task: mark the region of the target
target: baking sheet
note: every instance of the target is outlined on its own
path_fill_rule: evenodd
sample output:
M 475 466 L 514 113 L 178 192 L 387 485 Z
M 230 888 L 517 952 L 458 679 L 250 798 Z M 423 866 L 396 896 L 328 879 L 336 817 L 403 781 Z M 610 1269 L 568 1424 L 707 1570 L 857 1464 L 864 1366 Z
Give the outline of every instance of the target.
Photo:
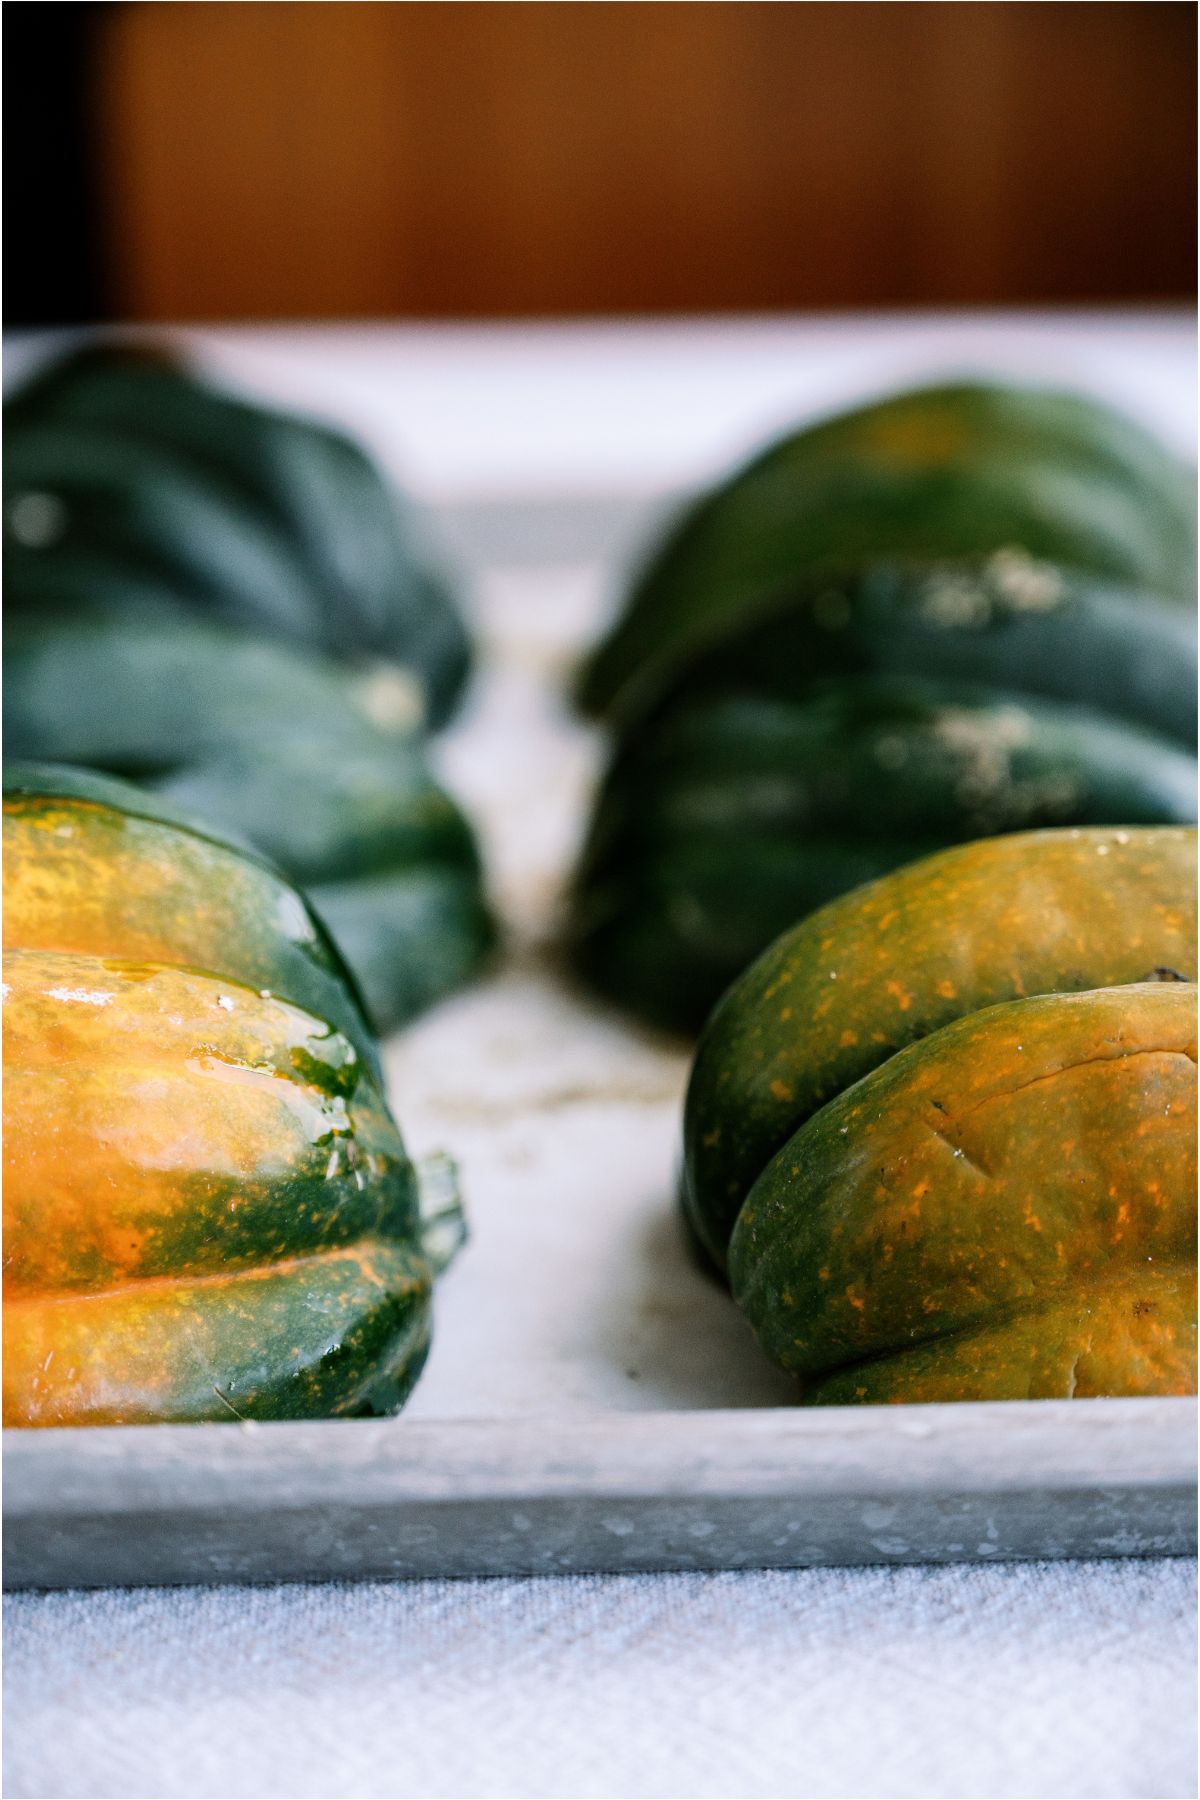
M 498 497 L 442 493 L 443 525 L 468 570 L 482 672 L 463 716 L 436 748 L 443 775 L 478 824 L 507 943 L 488 978 L 431 1013 L 385 1047 L 390 1095 L 413 1154 L 444 1147 L 460 1164 L 472 1238 L 439 1287 L 434 1351 L 404 1416 L 388 1422 L 6 1434 L 5 1579 L 9 1585 L 288 1578 L 322 1575 L 515 1573 L 536 1569 L 684 1567 L 1015 1556 L 1188 1553 L 1195 1545 L 1195 1410 L 1187 1400 L 798 1411 L 791 1382 L 762 1358 L 739 1312 L 689 1255 L 673 1202 L 688 1047 L 639 1029 L 575 989 L 555 956 L 557 914 L 603 752 L 602 738 L 570 712 L 569 673 L 611 609 L 626 566 L 675 499 L 666 467 L 651 492 L 545 490 Z

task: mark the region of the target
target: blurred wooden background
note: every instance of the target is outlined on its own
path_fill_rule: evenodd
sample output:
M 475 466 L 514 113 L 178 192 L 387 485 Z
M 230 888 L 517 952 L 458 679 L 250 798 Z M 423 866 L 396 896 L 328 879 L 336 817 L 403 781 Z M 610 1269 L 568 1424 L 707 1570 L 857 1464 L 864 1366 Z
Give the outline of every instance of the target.
M 1195 7 L 1189 3 L 970 3 L 458 4 L 260 3 L 148 4 L 111 7 L 100 41 L 96 118 L 116 312 L 146 319 L 512 314 L 1179 298 L 1193 291 L 1195 262 Z

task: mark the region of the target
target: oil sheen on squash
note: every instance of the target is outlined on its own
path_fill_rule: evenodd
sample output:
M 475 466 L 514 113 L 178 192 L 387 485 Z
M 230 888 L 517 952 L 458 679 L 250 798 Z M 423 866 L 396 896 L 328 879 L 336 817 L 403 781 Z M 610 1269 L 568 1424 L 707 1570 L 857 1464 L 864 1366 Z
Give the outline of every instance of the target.
M 201 968 L 219 967 L 250 987 L 285 994 L 337 1025 L 377 1073 L 376 1048 L 343 963 L 320 925 L 294 888 L 266 862 L 188 823 L 160 801 L 94 774 L 17 766 L 6 774 L 3 833 L 5 934 L 7 943 L 46 950 L 102 952 L 112 946 L 114 921 L 119 919 L 120 949 L 127 960 L 179 962 Z
M 299 895 L 263 860 L 191 826 L 136 789 L 77 770 L 10 770 L 5 800 L 4 1141 L 4 1423 L 31 1426 L 295 1418 L 395 1411 L 413 1386 L 427 1352 L 434 1264 L 442 1261 L 449 1220 L 439 1218 L 436 1248 L 422 1218 L 421 1185 L 379 1087 L 377 1053 L 343 964 Z
M 70 1424 L 297 1416 L 346 1411 L 393 1396 L 403 1375 L 414 1374 L 427 1337 L 431 1271 L 414 1247 L 418 1225 L 415 1178 L 396 1129 L 350 1042 L 304 1011 L 208 973 L 74 953 L 15 950 L 5 955 L 6 1012 L 4 1041 L 5 1237 L 4 1413 L 6 1424 Z

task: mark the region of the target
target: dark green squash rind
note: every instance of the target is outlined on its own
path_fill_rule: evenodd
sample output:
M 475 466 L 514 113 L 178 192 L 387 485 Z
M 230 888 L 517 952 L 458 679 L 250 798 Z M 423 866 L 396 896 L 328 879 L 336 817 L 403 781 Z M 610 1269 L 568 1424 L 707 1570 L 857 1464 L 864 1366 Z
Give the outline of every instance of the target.
M 301 886 L 337 889 L 337 906 L 354 927 L 340 949 L 355 971 L 377 1030 L 391 1027 L 475 972 L 495 940 L 475 840 L 460 810 L 432 779 L 423 742 L 408 731 L 384 730 L 369 716 L 370 693 L 339 668 L 290 647 L 191 619 L 177 627 L 143 625 L 136 630 L 70 622 L 11 630 L 7 648 L 5 738 L 7 753 L 88 764 L 134 777 L 189 819 L 205 818 L 237 840 L 250 841 Z M 432 906 L 393 909 L 384 878 L 441 883 L 452 900 L 443 916 Z
M 635 583 L 626 608 L 585 669 L 579 695 L 587 712 L 608 713 L 631 682 L 663 678 L 699 635 L 739 619 L 788 588 L 808 570 L 845 571 L 881 560 L 938 561 L 1016 550 L 1032 558 L 1187 602 L 1194 594 L 1195 485 L 1183 465 L 1138 426 L 1096 402 L 1048 390 L 966 384 L 902 394 L 835 417 L 777 441 L 686 511 Z
M 384 1026 L 409 1019 L 477 975 L 497 946 L 497 925 L 483 897 L 478 877 L 471 868 L 431 864 L 392 870 L 359 879 L 316 884 L 309 891 L 310 902 L 359 974 L 365 990 L 372 996 L 372 1013 Z
M 302 740 L 310 734 L 352 745 L 375 741 L 380 735 L 362 708 L 354 682 L 335 665 L 287 645 L 195 619 L 120 629 L 104 622 L 55 619 L 35 625 L 19 621 L 5 630 L 5 751 L 9 755 L 90 766 L 137 778 L 153 777 L 219 754 L 238 744 L 262 745 L 274 739 Z
M 469 670 L 469 643 L 451 594 L 424 542 L 424 527 L 411 506 L 389 491 L 357 444 L 326 425 L 238 400 L 192 375 L 173 358 L 141 346 L 88 344 L 35 375 L 6 406 L 7 504 L 26 492 L 58 494 L 67 479 L 79 514 L 70 533 L 55 544 L 31 546 L 9 532 L 9 613 L 49 606 L 121 606 L 123 584 L 137 581 L 240 623 L 260 625 L 339 659 L 387 659 L 413 668 L 428 692 L 430 719 L 440 724 L 454 708 Z M 226 526 L 216 538 L 202 526 L 207 508 Z M 93 525 L 86 522 L 101 491 L 108 499 Z M 257 563 L 257 582 L 249 582 L 250 558 Z
M 839 577 L 812 577 L 721 629 L 696 634 L 686 653 L 681 651 L 667 682 L 631 682 L 620 715 L 626 731 L 656 711 L 671 710 L 684 694 L 690 702 L 750 692 L 764 699 L 797 701 L 828 679 L 882 675 L 983 685 L 1088 708 L 1154 732 L 1194 751 L 1197 731 L 1197 637 L 1195 616 L 1183 607 L 1006 550 L 973 562 L 918 565 L 878 562 Z
M 728 983 L 785 928 L 839 893 L 942 846 L 996 832 L 1069 824 L 1190 822 L 1195 816 L 1195 761 L 1164 739 L 1080 710 L 1022 696 L 897 678 L 868 677 L 826 685 L 793 702 L 741 695 L 677 705 L 625 736 L 604 779 L 572 892 L 567 938 L 573 964 L 592 985 L 654 1023 L 682 1031 L 697 1030 Z

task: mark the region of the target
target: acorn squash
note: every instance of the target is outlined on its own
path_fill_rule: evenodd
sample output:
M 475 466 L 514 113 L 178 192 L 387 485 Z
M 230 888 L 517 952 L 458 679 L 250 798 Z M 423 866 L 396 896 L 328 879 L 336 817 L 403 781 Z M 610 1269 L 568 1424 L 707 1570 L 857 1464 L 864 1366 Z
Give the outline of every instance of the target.
M 1031 997 L 974 1012 L 903 1050 L 815 1113 L 761 1172 L 740 1210 L 729 1245 L 732 1290 L 770 1356 L 800 1376 L 808 1403 L 921 1402 L 1194 1393 L 1196 1389 L 1196 987 L 1151 984 Z
M 655 709 L 668 710 L 683 693 L 691 700 L 748 691 L 765 698 L 795 700 L 820 681 L 884 674 L 991 686 L 1096 709 L 1195 749 L 1197 721 L 1197 649 L 1195 619 L 1188 609 L 1144 592 L 1125 589 L 1006 550 L 973 562 L 907 565 L 878 562 L 840 576 L 802 579 L 787 595 L 693 641 L 677 661 L 665 686 L 646 676 L 631 686 L 621 715 L 627 729 L 638 728 Z
M 929 851 L 977 836 L 1060 824 L 1185 823 L 1195 818 L 1196 758 L 1166 738 L 1088 710 L 998 689 L 877 675 L 814 683 L 795 698 L 738 693 L 692 699 L 688 692 L 622 737 L 603 781 L 571 893 L 567 930 L 572 963 L 593 986 L 655 1024 L 682 1031 L 697 1030 L 727 985 L 779 934 L 804 913 Z
M 880 563 L 909 565 L 989 557 L 999 550 L 1191 604 L 1195 573 L 1195 483 L 1184 466 L 1136 424 L 1093 400 L 1043 389 L 975 383 L 922 389 L 877 401 L 781 438 L 688 508 L 635 582 L 627 605 L 585 670 L 579 694 L 586 710 L 601 715 L 621 710 L 629 689 L 662 680 L 697 644 L 779 598 L 813 573 L 833 578 Z
M 5 799 L 4 1268 L 4 1423 L 53 1425 L 312 1417 L 396 1410 L 417 1378 L 428 1347 L 432 1278 L 454 1224 L 441 1162 L 423 1183 L 441 1212 L 422 1220 L 422 1187 L 382 1096 L 377 1057 L 348 975 L 306 903 L 264 861 L 188 824 L 126 784 L 48 768 L 11 771 Z
M 977 384 L 898 394 L 782 439 L 694 505 L 652 559 L 583 677 L 583 704 L 613 720 L 619 733 L 568 901 L 567 944 L 574 966 L 599 991 L 667 1029 L 695 1031 L 727 983 L 806 910 L 935 848 L 986 834 L 1057 825 L 1177 823 L 1196 818 L 1196 635 L 1194 610 L 1179 604 L 1194 583 L 1194 485 L 1180 464 L 1135 425 L 1091 401 L 1052 392 Z
M 145 346 L 94 344 L 73 352 L 34 376 L 5 407 L 4 519 L 7 617 L 83 612 L 121 622 L 200 614 L 346 662 L 390 665 L 405 671 L 417 700 L 436 724 L 453 710 L 469 669 L 469 643 L 449 586 L 427 550 L 424 524 L 348 437 L 316 421 L 247 403 L 194 376 L 172 355 Z
M 798 924 L 741 976 L 714 1013 L 696 1054 L 685 1109 L 684 1208 L 696 1239 L 722 1272 L 769 1355 L 799 1376 L 805 1401 L 835 1403 L 1191 1392 L 1195 1385 L 1196 840 L 1192 830 L 1127 830 L 1037 832 L 955 847 L 844 896 Z
M 684 1208 L 696 1238 L 721 1271 L 769 1355 L 801 1378 L 801 1398 L 820 1405 L 903 1400 L 985 1400 L 1196 1391 L 1196 839 L 1188 830 L 1037 832 L 956 846 L 828 904 L 785 935 L 724 995 L 697 1050 L 684 1110 Z
M 374 1026 L 386 1031 L 474 973 L 495 941 L 473 834 L 457 807 L 432 779 L 423 743 L 403 716 L 387 725 L 392 692 L 379 676 L 364 677 L 281 642 L 249 636 L 231 627 L 194 620 L 121 626 L 110 621 L 61 619 L 9 628 L 5 672 L 5 745 L 8 755 L 86 765 L 134 779 L 156 795 L 253 844 L 303 886 L 358 977 Z
M 684 1202 L 696 1234 L 717 1267 L 724 1267 L 729 1237 L 747 1194 L 762 1169 L 815 1112 L 906 1047 L 964 1015 L 1031 995 L 1197 978 L 1196 831 L 1187 828 L 1054 830 L 1008 835 L 953 847 L 902 868 L 831 902 L 784 933 L 740 977 L 713 1012 L 696 1052 L 686 1100 Z
M 5 408 L 6 750 L 17 757 L 78 763 L 134 779 L 252 841 L 307 890 L 356 970 L 376 1028 L 394 1027 L 475 972 L 494 940 L 474 839 L 464 818 L 432 779 L 417 732 L 451 713 L 469 671 L 468 641 L 448 588 L 422 544 L 422 529 L 351 440 L 317 423 L 244 403 L 195 378 L 170 356 L 144 347 L 89 345 L 38 373 Z

